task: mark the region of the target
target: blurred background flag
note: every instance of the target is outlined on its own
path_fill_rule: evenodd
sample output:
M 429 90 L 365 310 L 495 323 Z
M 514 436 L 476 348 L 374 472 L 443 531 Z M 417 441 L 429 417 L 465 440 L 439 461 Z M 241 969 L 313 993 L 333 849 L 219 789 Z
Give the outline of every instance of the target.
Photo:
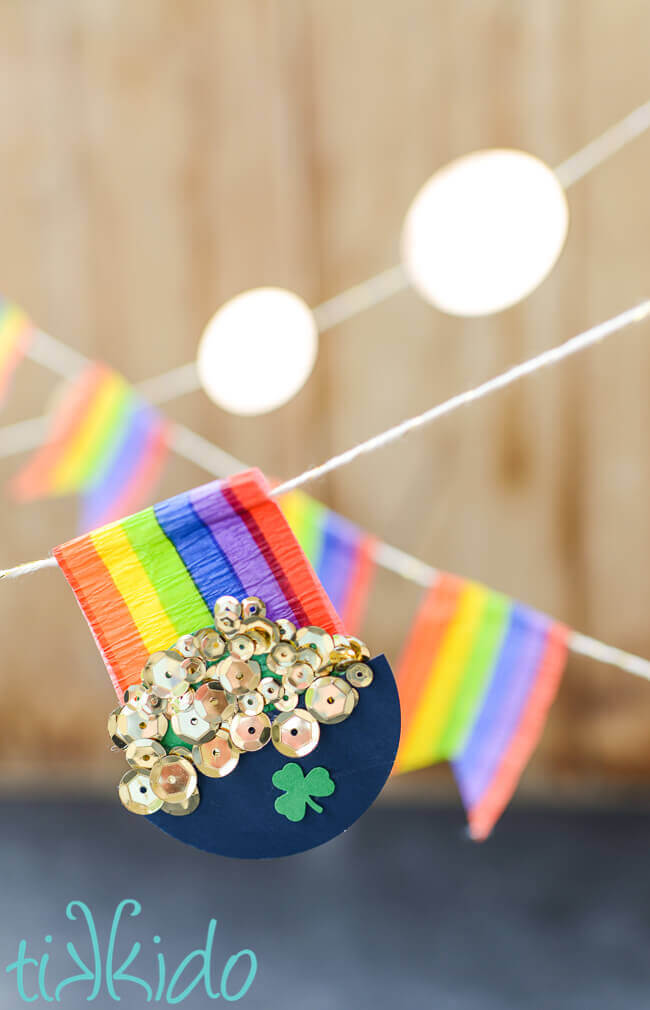
M 122 376 L 103 364 L 93 363 L 81 372 L 65 389 L 51 415 L 46 440 L 11 483 L 11 489 L 17 499 L 24 501 L 43 497 L 79 493 L 82 498 L 82 529 L 86 530 L 109 522 L 133 511 L 143 502 L 161 472 L 168 450 L 168 424 L 154 408 L 142 401 Z
M 293 532 L 327 592 L 335 608 L 340 615 L 347 633 L 358 633 L 363 619 L 375 569 L 375 539 L 358 527 L 299 490 L 282 495 L 280 505 Z
M 485 838 L 511 798 L 521 774 L 543 730 L 548 711 L 558 689 L 566 661 L 568 629 L 549 618 L 479 584 L 441 572 L 421 605 L 401 660 L 397 675 L 402 711 L 402 737 L 395 770 L 402 773 L 445 760 L 451 761 L 467 814 L 472 838 Z
M 14 373 L 27 351 L 31 342 L 34 331 L 34 327 L 31 321 L 17 305 L 4 298 L 0 298 L 0 403 L 4 400 L 9 388 Z

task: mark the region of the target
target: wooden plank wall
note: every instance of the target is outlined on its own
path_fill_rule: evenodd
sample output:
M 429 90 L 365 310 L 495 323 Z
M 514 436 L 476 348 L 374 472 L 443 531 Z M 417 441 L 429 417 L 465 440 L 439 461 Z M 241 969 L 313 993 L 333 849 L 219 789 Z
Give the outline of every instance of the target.
M 555 165 L 649 96 L 650 6 L 642 0 L 233 0 L 0 0 L 0 289 L 22 302 L 45 329 L 139 381 L 192 358 L 203 323 L 222 301 L 242 289 L 263 284 L 288 285 L 314 304 L 396 262 L 401 221 L 414 192 L 436 167 L 471 149 L 493 146 L 523 147 Z M 322 499 L 385 539 L 437 565 L 482 579 L 614 644 L 649 655 L 650 458 L 647 451 L 650 344 L 646 325 L 328 478 L 315 489 Z M 197 393 L 174 402 L 168 412 L 253 464 L 287 476 L 650 295 L 649 134 L 571 189 L 571 233 L 558 269 L 524 304 L 490 319 L 464 321 L 439 315 L 409 291 L 324 335 L 315 376 L 290 406 L 260 421 L 227 417 Z M 100 661 L 68 589 L 55 570 L 0 588 L 0 622 L 4 631 L 0 720 L 1 785 L 113 784 L 122 766 L 107 751 L 103 726 L 113 698 Z M 528 780 L 529 788 L 649 781 L 650 686 L 590 662 L 573 660 Z M 59 500 L 17 508 L 2 497 L 1 561 L 8 564 L 37 557 L 75 532 L 75 503 Z M 365 636 L 395 659 L 419 594 L 394 576 L 379 577 Z M 36 365 L 26 364 L 2 416 L 6 423 L 40 413 L 56 383 Z M 205 478 L 199 469 L 175 459 L 159 495 L 173 494 Z M 2 482 L 15 470 L 18 460 L 0 462 Z

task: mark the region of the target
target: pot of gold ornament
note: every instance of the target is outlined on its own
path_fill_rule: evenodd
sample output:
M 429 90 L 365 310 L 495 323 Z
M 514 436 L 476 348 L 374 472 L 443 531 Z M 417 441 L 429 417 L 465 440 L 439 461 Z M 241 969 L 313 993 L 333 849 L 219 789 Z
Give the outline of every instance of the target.
M 320 845 L 348 829 L 372 803 L 391 772 L 399 744 L 400 712 L 396 683 L 385 656 L 372 658 L 361 640 L 315 627 L 296 627 L 287 617 L 270 621 L 261 598 L 224 596 L 215 601 L 213 625 L 189 631 L 167 649 L 152 654 L 124 693 L 124 703 L 109 716 L 108 733 L 114 746 L 124 751 L 127 765 L 117 791 L 127 811 L 146 818 L 176 839 L 212 853 L 241 858 L 265 858 L 289 855 Z

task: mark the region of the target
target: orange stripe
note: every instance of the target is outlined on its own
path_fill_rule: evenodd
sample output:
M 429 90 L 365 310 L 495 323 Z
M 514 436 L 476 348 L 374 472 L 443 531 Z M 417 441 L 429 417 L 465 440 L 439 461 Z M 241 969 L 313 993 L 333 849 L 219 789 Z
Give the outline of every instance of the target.
M 308 615 L 309 623 L 322 628 L 330 633 L 343 632 L 343 625 L 313 569 L 293 534 L 278 504 L 268 497 L 268 484 L 259 469 L 233 476 L 228 483 L 240 502 L 252 515 L 274 556 L 293 592 Z
M 556 624 L 551 628 L 537 678 L 531 692 L 522 718 L 497 771 L 491 783 L 478 804 L 467 813 L 471 836 L 477 840 L 484 840 L 489 834 L 513 795 L 523 770 L 538 742 L 544 728 L 549 710 L 558 690 L 566 663 L 568 630 L 564 625 Z
M 81 537 L 54 549 L 53 553 L 76 597 L 88 622 L 102 654 L 120 702 L 125 688 L 137 680 L 148 655 L 130 613 L 121 595 L 117 590 L 108 569 L 100 558 L 89 537 Z M 119 641 L 119 653 L 113 646 Z
M 12 492 L 18 500 L 28 500 L 50 492 L 52 471 L 64 453 L 75 430 L 82 422 L 108 370 L 102 365 L 93 365 L 86 370 L 67 392 L 63 400 L 55 410 L 46 442 L 9 484 Z
M 427 593 L 418 613 L 413 627 L 398 665 L 397 679 L 402 715 L 402 740 L 406 739 L 406 734 L 418 707 L 419 701 L 428 681 L 438 649 L 449 624 L 454 616 L 465 581 L 458 577 L 441 571 L 433 587 Z
M 360 630 L 375 568 L 375 557 L 376 542 L 374 538 L 366 536 L 358 546 L 358 551 L 355 576 L 349 588 L 343 605 L 341 614 L 346 631 L 355 634 Z

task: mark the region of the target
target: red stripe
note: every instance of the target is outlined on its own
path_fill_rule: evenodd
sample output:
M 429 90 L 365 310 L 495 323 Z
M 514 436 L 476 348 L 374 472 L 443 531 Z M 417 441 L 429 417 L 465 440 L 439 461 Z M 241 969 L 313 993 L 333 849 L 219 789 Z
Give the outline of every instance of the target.
M 51 473 L 67 447 L 69 440 L 81 423 L 101 384 L 109 371 L 104 365 L 98 364 L 88 367 L 66 392 L 54 413 L 46 441 L 42 447 L 15 476 L 8 486 L 16 499 L 25 501 L 49 492 Z
M 398 665 L 396 678 L 399 692 L 402 717 L 402 740 L 406 740 L 406 733 L 417 710 L 422 693 L 427 685 L 437 651 L 449 624 L 453 620 L 465 581 L 456 576 L 441 572 L 431 589 L 427 592 L 421 605 Z
M 293 534 L 278 504 L 268 496 L 268 485 L 262 474 L 257 469 L 233 476 L 221 489 L 230 504 L 243 519 L 270 567 L 299 623 L 321 627 L 331 633 L 343 632 L 343 625 L 331 602 Z
M 124 689 L 137 680 L 148 656 L 129 610 L 89 537 L 80 537 L 54 549 L 53 553 L 75 595 L 103 657 L 120 702 L 122 702 Z M 118 652 L 112 643 L 119 643 Z
M 491 783 L 479 802 L 467 813 L 471 834 L 474 839 L 481 840 L 487 837 L 512 797 L 524 768 L 537 744 L 544 728 L 549 710 L 558 690 L 566 663 L 569 628 L 556 623 L 549 631 L 545 651 L 523 715 Z
M 345 628 L 351 633 L 356 634 L 360 629 L 363 619 L 373 577 L 376 569 L 375 560 L 376 540 L 369 536 L 365 536 L 362 541 L 358 544 L 354 575 L 348 587 L 341 614 Z

